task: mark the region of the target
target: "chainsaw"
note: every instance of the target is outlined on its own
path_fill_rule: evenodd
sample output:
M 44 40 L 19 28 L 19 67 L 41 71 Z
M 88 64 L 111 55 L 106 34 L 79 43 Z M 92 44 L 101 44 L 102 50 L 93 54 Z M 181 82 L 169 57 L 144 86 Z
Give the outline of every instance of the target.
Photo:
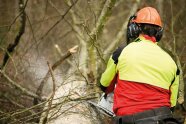
M 105 98 L 105 93 L 102 94 L 98 102 L 99 103 L 97 103 L 90 101 L 88 102 L 97 108 L 99 109 L 97 110 L 99 110 L 108 116 L 113 117 L 114 115 L 114 113 L 112 109 L 113 107 L 113 92 L 108 94 L 107 95 Z

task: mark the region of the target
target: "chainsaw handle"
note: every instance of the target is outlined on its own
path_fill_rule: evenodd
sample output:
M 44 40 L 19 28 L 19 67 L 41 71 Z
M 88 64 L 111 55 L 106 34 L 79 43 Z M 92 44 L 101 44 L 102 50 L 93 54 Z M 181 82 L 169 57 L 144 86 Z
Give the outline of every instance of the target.
M 100 98 L 100 102 L 102 98 L 106 99 L 107 98 L 107 94 L 106 93 L 102 93 L 102 94 Z
M 107 97 L 107 92 L 106 94 L 105 92 L 103 97 L 106 99 Z

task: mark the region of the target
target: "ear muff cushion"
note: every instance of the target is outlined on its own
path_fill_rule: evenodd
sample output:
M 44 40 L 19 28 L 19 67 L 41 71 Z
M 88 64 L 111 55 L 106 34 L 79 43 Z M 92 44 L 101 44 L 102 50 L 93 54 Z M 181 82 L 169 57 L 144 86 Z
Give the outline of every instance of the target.
M 140 32 L 141 32 L 141 28 L 134 22 L 131 22 L 128 26 L 127 30 L 127 34 L 128 38 L 130 38 L 134 39 L 138 37 Z
M 156 37 L 155 35 L 157 41 L 160 41 L 162 37 L 163 33 L 163 28 L 162 28 L 156 33 Z

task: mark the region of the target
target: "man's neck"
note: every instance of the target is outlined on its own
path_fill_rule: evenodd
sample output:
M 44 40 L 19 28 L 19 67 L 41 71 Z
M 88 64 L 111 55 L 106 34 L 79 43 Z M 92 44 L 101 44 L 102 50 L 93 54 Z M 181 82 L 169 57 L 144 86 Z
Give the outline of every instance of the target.
M 153 35 L 152 37 L 144 34 L 140 34 L 140 37 L 142 37 L 146 39 L 147 40 L 149 40 L 153 42 L 154 43 L 156 43 L 156 39 Z

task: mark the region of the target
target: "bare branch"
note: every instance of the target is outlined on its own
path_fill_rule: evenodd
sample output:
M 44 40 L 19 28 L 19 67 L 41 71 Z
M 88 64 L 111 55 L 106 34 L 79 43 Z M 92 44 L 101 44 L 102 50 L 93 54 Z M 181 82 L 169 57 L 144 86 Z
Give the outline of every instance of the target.
M 2 75 L 2 76 L 6 78 L 11 85 L 17 88 L 24 93 L 24 94 L 34 98 L 36 98 L 40 100 L 42 99 L 39 97 L 39 96 L 32 92 L 27 89 L 26 89 L 20 85 L 16 82 L 11 79 L 6 73 L 5 75 L 5 71 L 4 73 L 1 69 L 0 72 Z
M 130 8 L 132 8 L 127 18 L 124 22 L 123 25 L 122 25 L 120 30 L 117 34 L 116 38 L 114 40 L 107 48 L 104 52 L 104 58 L 105 58 L 109 55 L 111 55 L 107 53 L 110 53 L 113 49 L 117 48 L 115 47 L 118 46 L 119 41 L 120 42 L 124 35 L 124 32 L 127 32 L 124 30 L 126 30 L 128 22 L 128 18 L 135 13 L 138 7 L 138 2 L 137 2 Z
M 61 49 L 60 49 L 58 44 L 55 44 L 55 49 L 56 47 L 57 52 L 61 58 L 63 55 Z M 66 61 L 73 67 L 75 65 L 69 60 Z
M 49 112 L 51 107 L 52 107 L 52 103 L 55 93 L 55 86 L 56 88 L 55 84 L 55 80 L 52 68 L 51 67 L 49 62 L 47 62 L 49 69 L 49 71 L 51 75 L 53 83 L 53 91 L 49 99 L 48 105 L 48 109 L 45 114 L 45 116 L 43 120 L 42 124 L 46 124 L 47 122 Z M 71 48 L 72 49 L 75 47 Z
M 89 66 L 90 64 L 89 68 L 93 73 L 94 75 L 96 72 L 95 68 L 96 64 L 96 60 L 95 51 L 96 49 L 96 53 L 97 51 L 99 57 L 104 64 L 106 64 L 106 63 L 102 56 L 103 55 L 101 51 L 100 51 L 98 46 L 100 45 L 96 45 L 99 43 L 96 43 L 97 38 L 101 35 L 103 29 L 107 20 L 110 16 L 113 8 L 116 2 L 116 0 L 107 0 L 105 3 L 104 7 L 103 8 L 96 24 L 96 26 L 91 32 L 88 40 L 89 46 L 90 47 L 88 51 L 89 55 Z M 88 31 L 87 34 L 89 35 Z
M 98 35 L 100 35 L 103 29 L 108 18 L 111 14 L 111 12 L 116 2 L 116 0 L 107 0 L 104 6 L 100 16 L 99 16 L 98 20 L 96 24 L 96 27 L 92 30 L 91 35 L 95 40 L 97 36 L 98 38 Z
M 15 39 L 13 44 L 9 44 L 7 48 L 6 52 L 4 56 L 2 66 L 1 64 L 1 69 L 5 68 L 4 67 L 7 63 L 9 59 L 9 54 L 12 54 L 14 51 L 17 45 L 19 44 L 21 37 L 23 34 L 25 30 L 26 20 L 25 8 L 23 0 L 19 0 L 19 4 L 20 18 L 20 22 L 21 24 L 19 28 L 19 31 Z
M 74 11 L 74 10 L 71 9 L 70 12 L 73 24 L 73 26 L 68 20 L 64 20 L 72 27 L 73 30 L 76 34 L 77 38 L 78 38 L 80 43 L 84 45 L 86 44 L 84 39 L 87 39 L 83 37 L 85 37 L 84 34 L 83 34 L 81 29 L 79 29 L 81 28 L 76 25 L 78 21 L 77 22 L 77 17 Z M 69 2 L 68 0 L 67 5 L 70 6 L 71 4 L 70 0 Z
M 37 42 L 34 32 L 30 19 L 28 15 L 26 14 L 27 19 L 31 30 L 32 36 L 35 42 L 36 44 Z
M 160 15 L 164 16 L 163 15 L 163 6 L 164 0 L 157 0 L 156 3 L 157 1 L 157 5 Z
M 3 95 L 3 97 L 5 97 L 9 102 L 10 100 L 10 104 L 11 103 L 14 105 L 19 107 L 20 108 L 25 109 L 26 107 L 19 103 L 14 100 L 13 100 L 9 97 L 7 95 Z M 32 114 L 36 113 L 32 110 L 27 111 L 30 112 Z
M 8 33 L 11 29 L 13 25 L 16 21 L 22 14 L 26 7 L 27 6 L 28 0 L 26 0 L 25 5 L 23 7 L 22 11 L 19 11 L 19 13 L 13 20 L 10 25 L 6 25 L 7 28 L 8 26 L 8 31 L 5 35 L 5 37 L 4 35 L 0 42 L 0 45 Z M 20 7 L 19 5 L 19 8 L 22 7 L 23 3 Z
M 67 10 L 62 16 L 61 14 L 61 18 L 52 25 L 49 29 L 41 38 L 41 40 L 46 36 L 47 36 L 49 32 L 59 24 L 65 17 L 71 9 L 78 1 L 79 0 L 76 0 Z
M 61 58 L 61 59 L 56 62 L 52 67 L 52 70 L 55 70 L 57 66 L 58 66 L 66 59 L 72 55 L 73 52 L 74 54 L 77 50 L 78 46 L 77 45 L 68 50 L 68 52 L 62 57 Z
M 85 78 L 86 76 L 85 77 L 87 69 L 87 68 L 86 64 L 88 56 L 87 51 L 87 44 L 86 42 L 87 36 L 83 34 L 83 32 L 80 26 L 77 25 L 78 22 L 78 24 L 80 23 L 81 25 L 81 22 L 78 21 L 78 17 L 75 13 L 75 11 L 71 9 L 70 12 L 70 13 L 72 20 L 73 24 L 71 24 L 66 18 L 65 20 L 75 33 L 75 35 L 80 43 L 80 47 L 79 60 L 78 62 L 81 67 L 80 67 L 82 71 L 83 72 L 80 72 L 83 77 Z M 66 4 L 69 6 L 71 5 L 71 3 L 69 0 Z M 79 71 L 79 68 L 78 69 Z
M 186 63 L 184 63 L 183 68 L 182 66 L 183 72 L 186 68 Z M 186 75 L 186 74 L 185 73 L 185 75 Z M 184 77 L 185 79 L 185 76 Z

